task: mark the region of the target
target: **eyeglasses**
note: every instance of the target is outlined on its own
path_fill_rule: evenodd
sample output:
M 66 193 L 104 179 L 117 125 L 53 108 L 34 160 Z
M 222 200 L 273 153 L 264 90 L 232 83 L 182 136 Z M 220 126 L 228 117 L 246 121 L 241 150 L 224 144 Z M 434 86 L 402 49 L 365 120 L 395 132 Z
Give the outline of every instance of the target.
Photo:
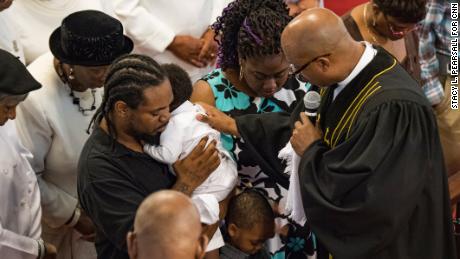
M 388 19 L 387 15 L 384 15 L 384 18 L 386 22 L 391 33 L 395 36 L 400 37 L 404 37 L 405 35 L 406 34 L 418 29 L 419 29 L 420 25 L 421 24 L 416 23 L 410 26 L 405 27 L 401 29 L 399 29 L 401 27 L 396 25 Z M 395 29 L 396 26 L 398 29 Z
M 316 61 L 320 58 L 329 56 L 333 53 L 330 53 L 319 56 L 315 57 L 315 58 L 301 66 L 299 69 L 296 69 L 294 65 L 292 63 L 289 68 L 290 75 L 294 75 L 298 81 L 305 82 L 309 81 L 307 80 L 302 76 L 301 72 L 305 69 L 311 64 Z

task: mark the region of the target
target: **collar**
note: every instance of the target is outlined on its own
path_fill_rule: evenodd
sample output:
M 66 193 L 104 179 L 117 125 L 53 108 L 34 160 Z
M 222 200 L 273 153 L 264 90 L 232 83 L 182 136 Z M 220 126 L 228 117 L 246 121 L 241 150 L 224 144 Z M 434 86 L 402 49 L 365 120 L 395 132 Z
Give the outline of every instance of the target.
M 90 137 L 99 151 L 114 157 L 132 156 L 148 156 L 144 153 L 140 153 L 132 150 L 126 147 L 114 139 L 109 135 L 97 124 L 93 129 Z
M 251 255 L 245 253 L 232 245 L 230 243 L 226 243 L 223 249 L 228 250 L 225 252 L 227 252 L 226 254 L 232 258 L 247 258 Z
M 194 104 L 187 100 L 171 112 L 171 116 L 177 115 L 177 114 L 188 111 L 192 111 L 196 110 Z
M 357 64 L 349 75 L 342 81 L 337 83 L 337 87 L 335 88 L 334 93 L 333 99 L 335 99 L 338 94 L 360 73 L 373 59 L 377 53 L 377 50 L 368 42 L 364 41 L 365 46 L 365 50 Z

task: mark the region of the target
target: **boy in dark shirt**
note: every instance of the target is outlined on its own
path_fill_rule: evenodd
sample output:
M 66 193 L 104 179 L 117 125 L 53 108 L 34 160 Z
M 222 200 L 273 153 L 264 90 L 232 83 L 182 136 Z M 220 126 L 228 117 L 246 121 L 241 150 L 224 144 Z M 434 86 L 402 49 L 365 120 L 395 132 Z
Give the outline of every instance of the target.
M 266 240 L 273 237 L 275 225 L 274 219 L 275 217 L 272 208 L 265 197 L 255 190 L 247 190 L 232 198 L 230 201 L 225 221 L 226 239 L 226 245 L 220 249 L 220 259 L 270 259 L 270 255 L 264 246 Z

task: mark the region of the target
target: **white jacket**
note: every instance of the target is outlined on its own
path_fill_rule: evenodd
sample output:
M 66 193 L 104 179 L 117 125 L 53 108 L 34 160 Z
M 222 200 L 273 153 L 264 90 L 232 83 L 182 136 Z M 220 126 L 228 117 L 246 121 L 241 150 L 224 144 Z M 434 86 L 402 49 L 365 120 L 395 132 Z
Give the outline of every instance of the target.
M 102 4 L 113 10 L 105 10 L 110 13 L 113 12 L 117 18 L 121 21 L 124 26 L 126 33 L 134 42 L 135 47 L 134 52 L 149 55 L 157 61 L 161 63 L 174 63 L 185 69 L 189 74 L 193 81 L 208 73 L 211 69 L 210 67 L 204 68 L 198 68 L 178 58 L 171 52 L 166 49 L 173 40 L 176 35 L 189 35 L 198 38 L 202 36 L 207 29 L 216 19 L 221 13 L 226 3 L 224 0 L 154 0 L 104 0 Z
M 41 219 L 40 194 L 35 174 L 27 160 L 31 155 L 20 143 L 16 134 L 15 125 L 13 121 L 9 121 L 4 126 L 0 126 L 0 201 L 1 205 L 0 214 L 0 257 L 11 259 L 35 259 L 38 255 L 38 244 L 36 240 L 40 238 L 41 234 Z

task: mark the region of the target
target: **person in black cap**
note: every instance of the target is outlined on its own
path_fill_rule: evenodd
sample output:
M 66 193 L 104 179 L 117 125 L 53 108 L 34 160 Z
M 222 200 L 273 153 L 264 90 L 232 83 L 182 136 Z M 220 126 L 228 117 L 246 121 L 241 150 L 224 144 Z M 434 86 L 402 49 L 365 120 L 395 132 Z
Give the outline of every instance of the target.
M 128 37 L 124 36 L 122 24 L 117 20 L 99 11 L 87 10 L 71 14 L 62 20 L 62 25 L 53 32 L 49 41 L 50 53 L 45 54 L 29 65 L 28 70 L 43 85 L 42 89 L 32 94 L 18 109 L 18 119 L 17 123 L 20 136 L 24 144 L 33 154 L 32 166 L 38 175 L 42 197 L 44 239 L 56 245 L 58 249 L 58 258 L 96 258 L 94 244 L 88 242 L 94 238 L 94 226 L 84 212 L 79 209 L 77 197 L 77 161 L 82 148 L 89 135 L 86 130 L 93 115 L 102 100 L 102 85 L 108 65 L 118 57 L 132 51 L 133 43 Z
M 8 120 L 14 120 L 16 117 L 16 108 L 18 104 L 24 100 L 29 92 L 40 88 L 41 86 L 30 74 L 21 62 L 15 57 L 9 53 L 1 49 L 0 50 L 0 126 L 4 126 Z
M 16 133 L 15 124 L 7 120 L 14 120 L 16 116 L 16 106 L 25 99 L 30 91 L 39 89 L 41 85 L 34 79 L 20 61 L 10 53 L 0 49 L 0 176 L 0 198 L 2 202 L 2 208 L 0 212 L 0 254 L 2 258 L 14 259 L 25 258 L 55 258 L 56 252 L 55 247 L 47 243 L 45 244 L 41 238 L 41 216 L 40 195 L 36 177 L 27 159 L 31 154 L 21 145 Z

